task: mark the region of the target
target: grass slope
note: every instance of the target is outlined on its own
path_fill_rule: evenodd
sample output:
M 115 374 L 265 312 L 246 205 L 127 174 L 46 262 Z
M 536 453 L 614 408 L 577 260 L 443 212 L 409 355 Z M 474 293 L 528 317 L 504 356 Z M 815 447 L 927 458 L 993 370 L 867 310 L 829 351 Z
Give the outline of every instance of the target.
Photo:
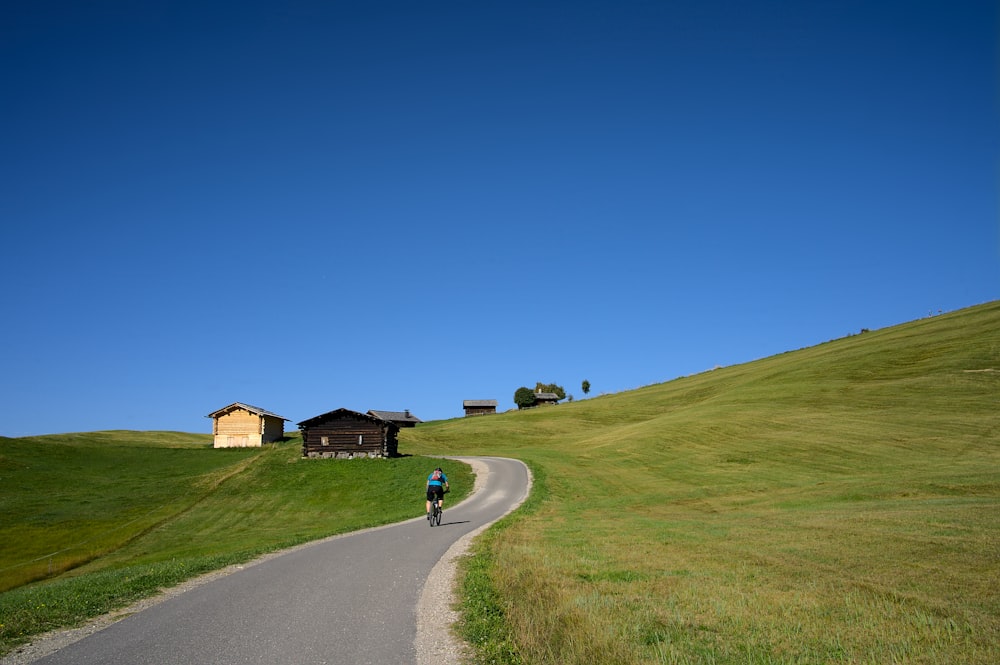
M 400 444 L 408 449 L 512 456 L 527 460 L 536 476 L 536 493 L 525 509 L 483 538 L 467 570 L 466 633 L 479 647 L 482 663 L 996 663 L 1000 658 L 1000 303 L 996 302 L 624 393 L 522 412 L 433 423 L 403 433 Z
M 152 432 L 97 432 L 0 440 L 0 626 L 0 655 L 45 630 L 68 626 L 125 605 L 201 573 L 251 559 L 257 555 L 338 533 L 404 520 L 424 513 L 423 481 L 436 462 L 420 456 L 386 460 L 302 460 L 300 438 L 258 449 L 213 449 L 210 435 Z M 467 466 L 448 463 L 453 502 L 471 490 L 473 476 Z
M 487 663 L 992 663 L 1000 659 L 1000 511 L 1000 417 L 1000 302 L 990 304 L 629 392 L 523 412 L 427 424 L 401 433 L 401 449 L 407 453 L 508 455 L 523 458 L 534 468 L 535 490 L 523 509 L 484 536 L 466 567 L 465 629 Z M 173 433 L 99 432 L 0 441 L 0 589 L 0 654 L 44 629 L 72 625 L 197 574 L 291 544 L 416 515 L 427 459 L 326 463 L 299 459 L 299 441 L 257 450 L 212 450 L 208 436 Z M 448 469 L 458 491 L 472 486 L 468 469 Z
M 44 579 L 79 566 L 121 546 L 195 502 L 210 489 L 214 481 L 224 477 L 253 454 L 245 449 L 216 455 L 202 454 L 211 444 L 211 436 L 156 432 L 142 433 L 116 431 L 5 439 L 0 444 L 0 480 L 4 488 L 0 498 L 0 511 L 6 517 L 0 524 L 0 592 L 40 579 Z

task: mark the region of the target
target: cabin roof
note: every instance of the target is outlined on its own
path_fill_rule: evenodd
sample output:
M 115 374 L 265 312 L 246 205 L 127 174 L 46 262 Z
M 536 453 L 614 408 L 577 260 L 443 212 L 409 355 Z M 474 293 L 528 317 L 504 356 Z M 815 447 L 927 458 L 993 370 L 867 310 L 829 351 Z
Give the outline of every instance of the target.
M 555 393 L 547 392 L 539 392 L 535 394 L 536 400 L 553 400 L 557 401 L 561 398 Z
M 306 427 L 311 427 L 332 419 L 345 418 L 351 418 L 357 420 L 363 420 L 382 425 L 388 425 L 398 429 L 398 426 L 394 423 L 375 416 L 358 412 L 344 408 L 333 410 L 298 423 L 297 426 L 301 428 Z
M 368 414 L 387 421 L 413 423 L 422 423 L 422 421 L 407 410 L 402 412 L 394 411 L 368 410 Z
M 497 400 L 463 400 L 463 407 L 482 407 L 491 406 L 496 407 L 498 403 Z
M 243 403 L 236 402 L 205 416 L 208 418 L 216 418 L 239 409 L 246 410 L 260 416 L 266 416 L 278 418 L 285 422 L 290 420 L 279 415 L 261 408 Z

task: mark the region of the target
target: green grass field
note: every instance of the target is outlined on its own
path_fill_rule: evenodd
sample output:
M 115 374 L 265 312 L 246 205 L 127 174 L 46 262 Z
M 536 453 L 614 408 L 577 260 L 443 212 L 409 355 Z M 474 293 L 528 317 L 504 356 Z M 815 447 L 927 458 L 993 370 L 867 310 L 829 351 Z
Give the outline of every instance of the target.
M 213 567 L 325 535 L 415 516 L 428 454 L 499 455 L 521 458 L 532 467 L 535 483 L 530 501 L 479 539 L 464 568 L 462 629 L 483 663 L 575 664 L 662 663 L 1000 663 L 1000 301 L 640 389 L 527 411 L 430 423 L 400 433 L 401 460 L 333 463 L 299 460 L 297 440 L 256 451 L 213 451 L 206 436 L 166 433 L 110 433 L 0 440 L 0 585 L 0 649 L 7 649 L 38 630 L 73 623 Z M 472 486 L 468 470 L 448 471 L 458 489 Z M 360 502 L 355 487 L 359 468 L 372 475 Z
M 520 457 L 534 467 L 537 493 L 523 511 L 482 540 L 468 571 L 465 631 L 485 662 L 498 663 L 1000 663 L 1000 305 L 989 304 L 633 391 L 522 412 L 431 424 L 405 433 L 404 447 Z
M 45 630 L 75 625 L 91 617 L 116 609 L 199 574 L 254 558 L 259 555 L 335 534 L 404 520 L 424 514 L 423 480 L 438 461 L 412 455 L 390 460 L 302 460 L 300 438 L 258 449 L 213 449 L 210 435 L 123 431 L 8 439 L 0 439 L 0 635 L 0 655 Z M 453 502 L 468 493 L 474 480 L 467 466 L 449 463 Z

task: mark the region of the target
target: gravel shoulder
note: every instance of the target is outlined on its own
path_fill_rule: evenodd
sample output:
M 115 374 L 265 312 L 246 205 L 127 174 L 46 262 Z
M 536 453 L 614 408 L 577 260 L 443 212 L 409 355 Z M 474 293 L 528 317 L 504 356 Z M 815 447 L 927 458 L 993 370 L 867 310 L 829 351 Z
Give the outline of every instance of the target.
M 432 570 L 422 591 L 417 608 L 417 634 L 415 642 L 418 665 L 457 664 L 471 661 L 471 648 L 457 636 L 455 626 L 459 617 L 456 607 L 458 599 L 455 587 L 459 560 L 468 553 L 472 540 L 488 526 L 487 524 L 464 536 L 453 544 Z M 475 485 L 470 497 L 482 489 L 489 474 L 488 466 L 479 460 L 463 459 L 462 461 L 471 465 L 475 474 Z

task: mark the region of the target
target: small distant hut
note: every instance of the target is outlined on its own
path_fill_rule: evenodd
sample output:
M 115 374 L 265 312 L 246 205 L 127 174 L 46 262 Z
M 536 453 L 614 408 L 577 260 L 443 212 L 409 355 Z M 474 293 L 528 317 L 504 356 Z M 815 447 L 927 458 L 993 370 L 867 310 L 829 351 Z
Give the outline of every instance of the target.
M 259 447 L 266 443 L 281 440 L 284 436 L 284 423 L 288 419 L 258 407 L 237 402 L 229 405 L 210 414 L 206 417 L 213 419 L 214 448 L 247 447 Z
M 394 423 L 375 416 L 341 408 L 320 415 L 298 423 L 303 439 L 303 457 L 339 458 L 346 459 L 363 457 L 380 458 L 397 456 L 399 426 Z
M 414 427 L 423 421 L 415 416 L 407 409 L 402 412 L 392 411 L 369 410 L 367 414 L 394 423 L 400 428 L 407 427 Z
M 557 404 L 560 400 L 559 395 L 555 393 L 538 391 L 534 393 L 535 405 Z
M 474 416 L 492 414 L 496 414 L 497 404 L 497 400 L 463 400 L 463 406 L 466 416 Z

